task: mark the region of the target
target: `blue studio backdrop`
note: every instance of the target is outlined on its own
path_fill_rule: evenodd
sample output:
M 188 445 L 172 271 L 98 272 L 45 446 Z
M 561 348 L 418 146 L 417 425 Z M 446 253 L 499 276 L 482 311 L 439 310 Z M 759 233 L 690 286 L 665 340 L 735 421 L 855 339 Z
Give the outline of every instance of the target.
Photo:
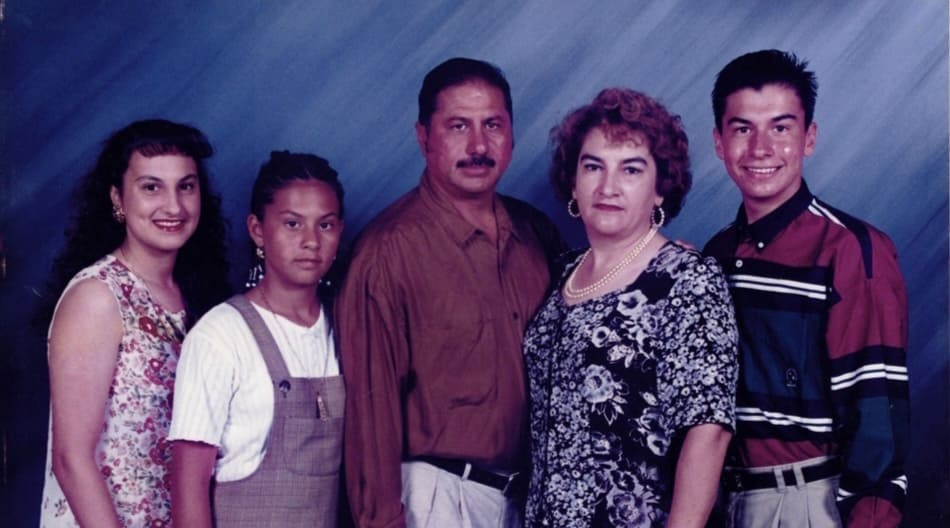
M 508 75 L 514 98 L 516 149 L 499 190 L 536 204 L 553 218 L 573 245 L 584 245 L 581 227 L 556 203 L 546 177 L 549 160 L 548 131 L 573 107 L 586 103 L 603 87 L 622 84 L 655 96 L 682 118 L 690 139 L 695 182 L 682 215 L 665 231 L 699 246 L 734 217 L 740 198 L 713 149 L 710 92 L 717 70 L 739 54 L 764 48 L 788 49 L 809 60 L 819 80 L 817 151 L 805 164 L 805 178 L 818 197 L 883 229 L 896 242 L 909 293 L 912 432 L 906 526 L 946 526 L 950 516 L 948 379 L 948 5 L 946 0 L 869 0 L 760 2 L 751 0 L 342 2 L 338 1 L 0 0 L 0 114 L 0 229 L 8 267 L 0 285 L 0 357 L 3 448 L 3 497 L 0 526 L 36 526 L 46 441 L 48 388 L 43 340 L 27 325 L 68 219 L 72 189 L 111 132 L 133 120 L 159 116 L 192 124 L 206 132 L 217 150 L 209 165 L 231 224 L 232 283 L 241 284 L 250 259 L 244 228 L 251 184 L 259 166 L 274 149 L 314 152 L 329 159 L 346 185 L 347 240 L 351 240 L 375 213 L 417 183 L 423 164 L 413 132 L 418 88 L 426 71 L 449 56 L 470 56 L 496 62 Z

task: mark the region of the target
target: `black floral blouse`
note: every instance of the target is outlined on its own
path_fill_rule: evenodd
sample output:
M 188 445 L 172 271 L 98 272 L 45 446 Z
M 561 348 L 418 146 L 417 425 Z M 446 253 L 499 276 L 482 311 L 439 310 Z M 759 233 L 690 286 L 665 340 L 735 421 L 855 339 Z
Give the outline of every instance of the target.
M 551 294 L 529 326 L 525 338 L 526 365 L 530 381 L 532 470 L 526 513 L 526 526 L 564 527 L 607 526 L 641 527 L 665 525 L 671 503 L 677 452 L 675 445 L 691 426 L 715 422 L 733 430 L 737 356 L 737 333 L 730 297 L 720 267 L 712 258 L 703 259 L 697 252 L 668 241 L 636 280 L 625 288 L 569 307 L 558 289 Z M 561 276 L 561 286 L 578 262 L 577 257 Z

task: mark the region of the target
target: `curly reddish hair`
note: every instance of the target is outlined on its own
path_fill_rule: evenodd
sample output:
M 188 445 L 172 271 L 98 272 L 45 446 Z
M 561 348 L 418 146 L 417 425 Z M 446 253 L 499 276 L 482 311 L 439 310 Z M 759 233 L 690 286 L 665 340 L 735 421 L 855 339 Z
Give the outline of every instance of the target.
M 626 88 L 608 88 L 601 91 L 590 104 L 575 109 L 557 126 L 551 130 L 550 137 L 553 148 L 552 163 L 549 176 L 558 198 L 565 204 L 571 199 L 575 183 L 578 159 L 581 147 L 588 134 L 595 128 L 601 128 L 612 141 L 638 140 L 638 136 L 644 139 L 657 165 L 656 193 L 664 199 L 662 206 L 668 221 L 678 215 L 692 182 L 688 153 L 688 139 L 682 127 L 680 117 L 670 113 L 664 106 L 645 94 Z

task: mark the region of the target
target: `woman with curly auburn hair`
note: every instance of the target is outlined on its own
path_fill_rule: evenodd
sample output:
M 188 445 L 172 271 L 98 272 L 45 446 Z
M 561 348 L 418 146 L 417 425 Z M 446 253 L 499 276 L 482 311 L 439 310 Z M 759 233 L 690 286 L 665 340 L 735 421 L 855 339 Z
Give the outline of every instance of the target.
M 49 322 L 48 352 L 51 396 L 49 449 L 41 513 L 41 526 L 164 526 L 170 523 L 170 494 L 167 465 L 171 454 L 166 440 L 171 414 L 172 390 L 183 333 L 204 311 L 229 295 L 224 241 L 227 231 L 203 161 L 213 153 L 206 137 L 195 128 L 163 120 L 136 121 L 109 137 L 93 168 L 83 179 L 76 198 L 77 212 L 66 234 L 66 246 L 54 264 L 49 294 L 61 296 L 40 315 Z
M 565 201 L 570 215 L 583 221 L 590 248 L 567 256 L 567 265 L 553 291 L 531 323 L 525 335 L 525 355 L 530 384 L 532 468 L 526 511 L 526 526 L 703 526 L 714 502 L 723 459 L 734 427 L 737 335 L 731 302 L 722 272 L 715 261 L 665 238 L 658 229 L 679 213 L 691 183 L 687 139 L 678 117 L 644 94 L 622 87 L 603 90 L 590 104 L 571 112 L 551 134 L 554 151 L 550 176 L 559 197 Z

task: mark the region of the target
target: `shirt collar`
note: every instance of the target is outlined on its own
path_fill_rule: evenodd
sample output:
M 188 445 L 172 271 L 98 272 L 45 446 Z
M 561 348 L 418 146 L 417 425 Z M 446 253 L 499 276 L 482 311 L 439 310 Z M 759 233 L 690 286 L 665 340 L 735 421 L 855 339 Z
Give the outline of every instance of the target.
M 740 205 L 735 223 L 738 241 L 742 242 L 748 240 L 752 242 L 758 251 L 762 251 L 770 242 L 809 206 L 814 198 L 803 179 L 800 189 L 789 199 L 773 211 L 751 224 L 748 223 L 746 212 L 744 207 Z
M 435 215 L 438 222 L 454 242 L 461 247 L 467 247 L 475 237 L 481 235 L 481 230 L 464 220 L 455 208 L 442 194 L 437 191 L 426 172 L 423 172 L 419 187 L 420 197 L 430 211 Z M 495 193 L 493 197 L 493 204 L 499 235 L 499 247 L 503 247 L 511 235 L 522 239 L 518 232 L 513 228 L 510 216 L 499 195 Z

